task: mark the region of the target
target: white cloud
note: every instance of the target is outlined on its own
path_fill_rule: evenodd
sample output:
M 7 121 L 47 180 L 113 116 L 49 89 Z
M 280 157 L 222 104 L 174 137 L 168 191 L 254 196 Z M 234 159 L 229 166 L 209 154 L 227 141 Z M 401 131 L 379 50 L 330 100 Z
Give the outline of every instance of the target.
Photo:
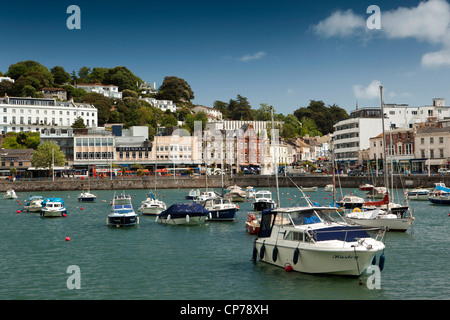
M 419 3 L 417 7 L 407 8 L 399 8 L 395 10 L 387 11 L 381 13 L 381 27 L 383 32 L 387 37 L 395 39 L 412 37 L 420 40 L 427 41 L 431 43 L 442 43 L 447 36 L 450 20 L 450 5 L 444 0 L 430 0 L 428 1 Z
M 238 58 L 239 61 L 246 62 L 256 60 L 263 58 L 267 54 L 263 51 L 260 51 L 252 55 L 245 55 L 242 57 Z
M 417 6 L 408 8 L 402 7 L 392 10 L 384 11 L 381 7 L 381 30 L 377 34 L 385 37 L 389 39 L 402 39 L 411 38 L 421 41 L 425 41 L 434 45 L 440 45 L 443 47 L 439 51 L 427 53 L 422 57 L 421 64 L 425 67 L 429 67 L 450 66 L 450 4 L 445 0 L 429 0 L 420 2 Z M 339 36 L 341 37 L 359 35 L 366 30 L 365 35 L 370 35 L 369 31 L 365 23 L 369 16 L 356 15 L 351 9 L 346 11 L 337 11 L 313 27 L 316 33 L 322 36 L 329 37 Z M 363 39 L 367 41 L 367 36 Z
M 422 66 L 432 68 L 436 68 L 442 66 L 450 66 L 450 49 L 443 49 L 443 50 L 435 52 L 431 52 L 424 55 L 422 58 L 421 62 Z
M 367 87 L 363 87 L 362 85 L 354 85 L 353 87 L 353 91 L 357 99 L 374 99 L 380 96 L 379 86 L 381 85 L 381 82 L 377 80 L 373 80 Z
M 353 34 L 358 30 L 364 28 L 366 23 L 362 16 L 357 15 L 351 10 L 342 11 L 338 10 L 324 20 L 313 26 L 313 30 L 318 34 L 326 37 L 330 37 L 339 36 L 344 37 L 349 36 Z

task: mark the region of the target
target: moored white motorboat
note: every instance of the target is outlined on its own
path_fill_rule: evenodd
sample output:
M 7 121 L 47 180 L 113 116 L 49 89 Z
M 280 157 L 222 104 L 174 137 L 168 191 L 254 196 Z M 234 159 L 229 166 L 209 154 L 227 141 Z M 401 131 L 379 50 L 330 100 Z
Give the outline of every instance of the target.
M 44 197 L 40 196 L 30 196 L 28 200 L 26 205 L 24 206 L 24 210 L 26 210 L 29 212 L 40 212 L 42 208 L 42 202 L 44 201 Z
M 63 199 L 59 198 L 47 198 L 43 200 L 42 205 L 40 212 L 40 216 L 46 218 L 64 217 L 67 213 Z
M 96 195 L 90 192 L 90 190 L 86 190 L 79 194 L 78 199 L 78 201 L 83 202 L 92 202 L 96 201 L 97 197 Z
M 327 192 L 333 192 L 334 190 L 334 185 L 332 184 L 328 184 L 328 186 L 327 184 L 323 190 Z
M 281 267 L 300 272 L 358 276 L 369 267 L 378 253 L 382 252 L 385 246 L 382 240 L 384 236 L 385 230 L 379 229 L 375 239 L 369 236 L 365 228 L 346 224 L 335 208 L 325 207 L 295 207 L 291 208 L 281 208 L 263 212 L 259 234 L 254 243 L 253 260 L 257 260 Z
M 318 188 L 319 187 L 315 186 L 313 187 L 300 187 L 301 190 L 305 192 L 317 192 Z M 326 191 L 325 189 L 324 191 Z
M 275 202 L 272 198 L 272 193 L 269 191 L 265 190 L 261 190 L 255 193 L 255 197 L 252 203 L 252 207 L 254 211 L 262 211 L 266 209 L 273 209 L 277 206 Z
M 450 205 L 450 188 L 446 187 L 442 184 L 436 184 L 435 189 L 430 193 L 428 198 L 431 203 L 435 204 L 446 205 Z
M 366 195 L 367 198 L 379 199 L 383 199 L 384 197 L 387 193 L 387 188 L 385 187 L 374 187 L 373 189 L 369 191 Z
M 197 203 L 183 203 L 179 204 L 172 204 L 169 208 L 162 212 L 157 216 L 156 221 L 163 224 L 180 225 L 199 225 L 203 223 L 208 217 L 210 212 L 201 205 Z
M 361 208 L 364 205 L 365 201 L 364 199 L 355 195 L 346 195 L 340 200 L 336 201 L 336 204 L 340 207 L 347 209 Z
M 151 191 L 148 195 L 146 200 L 142 201 L 140 206 L 137 211 L 142 213 L 144 215 L 157 215 L 161 213 L 163 211 L 167 209 L 167 205 L 162 201 L 156 198 L 152 192 Z
M 422 200 L 429 201 L 430 189 L 422 188 L 415 188 L 417 189 L 408 190 L 406 193 L 406 195 L 407 199 L 412 200 Z
M 232 186 L 231 186 L 226 189 L 228 191 L 225 195 L 224 197 L 231 200 L 233 202 L 240 202 L 244 201 L 246 196 L 246 192 L 240 187 L 236 185 Z
M 199 189 L 192 189 L 188 192 L 190 193 L 184 198 L 187 200 L 194 200 L 199 196 L 200 196 L 201 193 Z
M 12 189 L 8 189 L 3 197 L 3 199 L 16 199 L 17 197 L 17 196 L 16 192 Z
M 237 212 L 239 209 L 237 205 L 233 203 L 228 199 L 220 198 L 217 198 L 206 200 L 203 206 L 210 212 L 207 218 L 208 221 L 236 221 Z
M 212 199 L 220 198 L 221 196 L 219 193 L 213 190 L 209 190 L 207 191 L 201 192 L 200 196 L 193 200 L 195 201 L 193 202 L 203 205 L 205 201 Z
M 130 196 L 123 193 L 116 196 L 115 194 L 112 200 L 111 211 L 107 218 L 107 226 L 116 227 L 122 227 L 135 226 L 139 224 L 139 216 L 135 212 L 133 208 Z

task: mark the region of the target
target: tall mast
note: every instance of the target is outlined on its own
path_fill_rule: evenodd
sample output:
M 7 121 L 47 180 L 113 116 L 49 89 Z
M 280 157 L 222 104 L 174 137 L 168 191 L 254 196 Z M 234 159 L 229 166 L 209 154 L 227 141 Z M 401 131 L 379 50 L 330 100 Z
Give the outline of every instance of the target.
M 386 150 L 386 142 L 385 131 L 384 116 L 384 112 L 383 91 L 383 86 L 379 85 L 380 90 L 381 108 L 382 125 L 383 139 L 383 155 L 384 153 L 383 159 L 384 177 L 386 190 L 386 194 L 389 195 L 388 175 L 386 174 L 388 173 L 387 168 L 387 163 L 386 159 L 387 155 Z M 387 213 L 389 210 L 389 202 L 388 200 L 387 207 Z
M 271 108 L 271 113 L 272 133 L 272 142 L 274 153 L 275 162 L 274 160 L 275 172 L 276 180 L 277 200 L 277 207 L 280 208 L 280 198 L 279 194 L 278 177 L 278 159 L 276 149 L 277 151 L 275 140 L 275 132 L 274 121 L 273 112 L 273 108 L 271 105 L 270 110 Z

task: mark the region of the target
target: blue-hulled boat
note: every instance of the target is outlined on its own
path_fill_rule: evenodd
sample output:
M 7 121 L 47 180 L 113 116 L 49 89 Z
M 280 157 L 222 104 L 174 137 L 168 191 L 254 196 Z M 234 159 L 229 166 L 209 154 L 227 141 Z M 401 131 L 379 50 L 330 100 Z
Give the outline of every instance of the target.
M 450 205 L 450 188 L 449 188 L 442 184 L 436 184 L 435 188 L 428 198 L 431 203 L 436 204 L 446 205 Z
M 221 197 L 219 198 L 212 199 L 205 201 L 204 206 L 210 213 L 207 219 L 209 221 L 235 221 L 237 212 L 239 209 L 237 205 L 233 203 L 228 199 L 225 199 Z
M 167 210 L 162 212 L 157 216 L 156 221 L 164 224 L 183 225 L 195 225 L 202 224 L 206 220 L 210 213 L 210 212 L 201 205 L 197 203 L 183 203 L 171 205 Z

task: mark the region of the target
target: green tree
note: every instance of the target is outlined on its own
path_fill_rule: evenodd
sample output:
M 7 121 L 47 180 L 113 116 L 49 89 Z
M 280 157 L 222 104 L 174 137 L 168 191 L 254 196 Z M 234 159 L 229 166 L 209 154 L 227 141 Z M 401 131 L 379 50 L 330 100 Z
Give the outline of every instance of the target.
M 108 68 L 94 67 L 92 70 L 91 74 L 90 72 L 90 79 L 89 79 L 91 83 L 103 83 L 104 81 L 105 76 L 107 73 L 108 72 Z
M 138 91 L 138 86 L 143 82 L 142 79 L 137 76 L 127 68 L 123 66 L 119 66 L 114 68 L 108 69 L 108 72 L 104 74 L 103 84 L 112 84 L 118 86 L 120 91 L 127 89 L 134 91 Z
M 78 117 L 77 117 L 71 127 L 74 128 L 86 128 L 86 126 L 82 117 L 80 116 Z
M 169 76 L 164 78 L 163 84 L 159 87 L 157 95 L 156 94 L 157 99 L 166 100 L 171 100 L 176 103 L 185 102 L 189 102 L 195 98 L 194 93 L 191 88 L 189 84 L 183 79 L 173 76 Z
M 50 71 L 54 78 L 54 83 L 61 85 L 67 82 L 70 82 L 71 78 L 70 74 L 67 72 L 66 72 L 64 68 L 60 66 L 54 66 Z
M 81 83 L 89 83 L 89 79 L 91 70 L 91 68 L 84 66 L 80 68 L 78 72 L 78 82 Z
M 207 119 L 207 114 L 201 111 L 194 115 L 190 114 L 186 115 L 185 123 L 186 125 L 185 129 L 186 129 L 191 133 L 193 133 L 194 132 L 195 122 L 198 121 L 202 122 L 202 129 L 203 131 L 206 127 Z
M 31 162 L 32 166 L 39 168 L 48 168 L 50 173 L 53 166 L 62 166 L 66 163 L 66 159 L 64 153 L 60 149 L 57 143 L 53 141 L 46 141 L 37 148 L 32 157 Z
M 52 85 L 54 81 L 53 75 L 51 73 L 48 68 L 42 65 L 38 62 L 31 60 L 23 61 L 10 65 L 8 71 L 6 75 L 16 80 L 30 72 L 35 72 L 42 75 L 46 79 L 47 85 Z
M 10 95 L 11 95 L 13 91 L 14 83 L 10 81 L 4 81 L 0 82 L 0 96 L 5 96 L 5 94 Z

